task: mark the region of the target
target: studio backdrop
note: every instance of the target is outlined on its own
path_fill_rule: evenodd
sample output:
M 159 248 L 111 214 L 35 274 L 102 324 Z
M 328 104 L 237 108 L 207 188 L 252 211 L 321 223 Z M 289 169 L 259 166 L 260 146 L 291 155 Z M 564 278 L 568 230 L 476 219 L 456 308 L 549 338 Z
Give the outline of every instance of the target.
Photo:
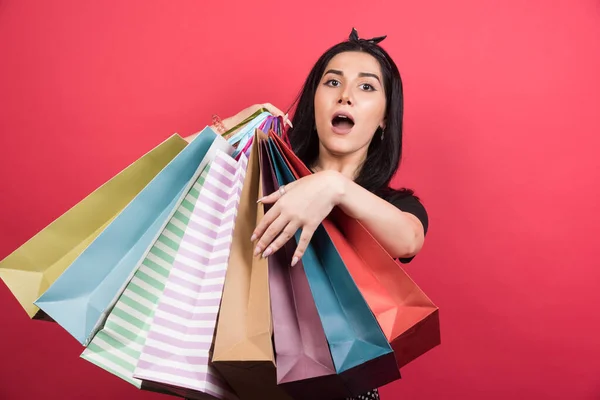
M 204 129 L 214 112 L 225 118 L 253 104 L 269 102 L 285 110 L 293 103 L 313 63 L 329 46 L 346 39 L 354 26 L 363 37 L 389 35 L 382 44 L 397 62 L 403 78 L 405 99 L 404 148 L 402 164 L 393 184 L 413 188 L 429 211 L 430 228 L 423 251 L 404 269 L 440 308 L 441 344 L 402 369 L 402 379 L 381 389 L 383 400 L 402 399 L 598 399 L 600 395 L 600 312 L 600 247 L 598 243 L 600 184 L 600 7 L 597 0 L 413 1 L 219 1 L 73 1 L 0 0 L 0 260 L 113 176 L 175 133 L 186 136 Z M 0 284 L 0 399 L 103 399 L 158 400 L 166 396 L 140 390 L 79 357 L 83 347 L 55 323 L 30 319 L 4 284 Z

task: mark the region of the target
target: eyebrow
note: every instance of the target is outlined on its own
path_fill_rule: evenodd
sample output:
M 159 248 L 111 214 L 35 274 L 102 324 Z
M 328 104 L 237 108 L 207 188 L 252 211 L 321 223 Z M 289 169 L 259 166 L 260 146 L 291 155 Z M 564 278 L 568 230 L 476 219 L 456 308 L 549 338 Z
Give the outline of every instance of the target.
M 362 72 L 360 74 L 359 72 L 359 77 L 370 77 L 374 78 L 381 83 L 381 81 L 378 75 L 372 73 Z M 339 70 L 331 69 L 327 71 L 326 71 L 325 75 L 329 74 L 330 73 L 341 76 L 344 76 L 343 72 Z

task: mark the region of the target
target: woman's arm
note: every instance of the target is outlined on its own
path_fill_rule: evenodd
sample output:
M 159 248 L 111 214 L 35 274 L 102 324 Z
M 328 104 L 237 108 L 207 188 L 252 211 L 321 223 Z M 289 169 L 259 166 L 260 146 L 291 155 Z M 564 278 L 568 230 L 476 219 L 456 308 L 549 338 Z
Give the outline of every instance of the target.
M 288 118 L 287 113 L 285 116 L 282 111 L 270 103 L 265 103 L 263 104 L 256 104 L 249 107 L 239 112 L 233 116 L 226 118 L 221 121 L 225 129 L 228 130 L 236 126 L 241 123 L 246 119 L 251 116 L 257 111 L 263 108 L 269 111 L 272 115 L 277 116 L 283 116 L 284 123 L 291 126 L 291 123 Z M 196 133 L 191 135 L 184 138 L 188 143 L 192 141 L 199 133 Z M 215 132 L 219 132 L 218 128 L 214 124 L 209 127 Z M 230 133 L 232 134 L 236 132 L 236 131 Z
M 392 204 L 367 190 L 341 174 L 335 178 L 342 183 L 340 193 L 337 197 L 337 206 L 347 215 L 358 220 L 388 252 L 395 258 L 409 258 L 415 256 L 422 248 L 424 241 L 424 228 L 421 222 L 415 215 L 402 211 Z
M 259 200 L 260 202 L 273 205 L 254 230 L 251 240 L 256 242 L 255 256 L 261 253 L 266 257 L 278 250 L 301 228 L 301 234 L 292 262 L 293 266 L 303 255 L 317 227 L 329 214 L 336 205 L 345 213 L 361 222 L 365 227 L 393 258 L 410 258 L 420 251 L 424 241 L 424 227 L 416 216 L 402 211 L 395 206 L 371 193 L 340 173 L 330 170 L 315 173 L 299 179 L 285 186 L 284 194 L 277 191 Z

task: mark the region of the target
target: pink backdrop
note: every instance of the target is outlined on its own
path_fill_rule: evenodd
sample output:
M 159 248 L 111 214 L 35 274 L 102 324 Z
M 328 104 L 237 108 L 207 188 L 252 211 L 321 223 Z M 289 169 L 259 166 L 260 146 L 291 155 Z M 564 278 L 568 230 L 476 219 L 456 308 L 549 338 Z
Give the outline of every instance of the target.
M 443 344 L 403 369 L 404 379 L 383 389 L 383 399 L 600 399 L 600 290 L 600 249 L 598 244 L 600 177 L 600 7 L 597 0 L 413 1 L 328 2 L 309 0 L 295 2 L 189 1 L 50 1 L 0 0 L 0 259 L 4 257 L 111 176 L 172 133 L 190 134 L 204 128 L 213 112 L 226 116 L 256 102 L 271 102 L 285 109 L 296 95 L 312 63 L 327 46 L 346 37 L 354 25 L 362 36 L 390 35 L 383 45 L 393 54 L 403 74 L 406 92 L 406 153 L 398 182 L 415 188 L 430 211 L 431 230 L 422 254 L 406 269 L 441 308 Z M 57 325 L 29 320 L 4 285 L 0 284 L 2 315 L 0 334 L 0 399 L 159 399 L 165 396 L 140 391 L 79 358 L 81 347 Z

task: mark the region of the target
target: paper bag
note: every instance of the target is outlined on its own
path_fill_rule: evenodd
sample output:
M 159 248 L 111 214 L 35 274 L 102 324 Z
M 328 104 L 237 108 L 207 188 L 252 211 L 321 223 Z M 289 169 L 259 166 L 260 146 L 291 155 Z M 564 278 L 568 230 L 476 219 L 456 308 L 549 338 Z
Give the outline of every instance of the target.
M 148 333 L 159 299 L 163 295 L 164 287 L 180 247 L 181 241 L 188 225 L 201 189 L 210 168 L 208 164 L 171 219 L 140 265 L 107 318 L 105 325 L 95 336 L 82 354 L 81 357 L 125 380 L 139 388 L 144 388 L 142 380 L 134 378 L 133 374 Z
M 243 154 L 238 162 L 225 153 L 219 153 L 212 165 L 192 215 L 192 222 L 188 225 L 154 317 L 134 375 L 137 378 L 191 390 L 184 392 L 187 398 L 203 398 L 204 393 L 218 399 L 237 399 L 232 390 L 212 365 L 210 358 L 220 300 L 227 267 L 232 236 L 243 182 L 248 161 Z
M 316 230 L 302 258 L 305 271 L 329 345 L 336 370 L 343 380 L 348 392 L 348 396 L 358 396 L 374 388 L 383 386 L 400 378 L 393 351 L 372 313 L 349 273 L 340 254 L 333 244 L 322 224 Z M 295 180 L 294 176 L 276 147 L 271 141 L 269 146 L 279 184 L 287 184 Z M 300 238 L 301 231 L 296 232 L 296 241 Z
M 39 307 L 64 328 L 83 345 L 87 345 L 106 318 L 107 311 L 109 312 L 137 268 L 191 186 L 195 181 L 206 163 L 205 157 L 210 149 L 232 149 L 222 137 L 216 135 L 210 128 L 206 128 L 145 187 L 85 250 L 35 303 Z
M 43 314 L 34 303 L 63 272 L 121 211 L 166 165 L 186 147 L 187 142 L 178 135 L 174 135 L 141 157 L 98 188 L 55 220 L 0 262 L 0 277 L 6 284 L 30 317 L 36 316 L 41 318 Z
M 292 268 L 290 264 L 295 250 L 295 241 L 291 240 L 268 258 L 269 266 L 269 282 L 277 371 L 277 383 L 295 399 L 320 400 L 342 399 L 348 395 L 342 379 L 336 372 L 330 352 L 326 336 L 311 291 L 301 260 Z M 260 141 L 260 157 L 263 188 L 262 195 L 266 196 L 276 191 L 279 187 L 273 168 L 272 161 L 265 141 Z M 265 212 L 270 209 L 271 205 L 265 205 Z
M 377 319 L 382 329 L 395 352 L 398 366 L 402 367 L 441 343 L 438 308 L 399 265 L 358 221 L 349 217 L 336 207 L 323 224 L 337 249 L 341 253 L 345 263 L 353 278 Z M 272 133 L 268 136 L 278 148 L 297 177 L 306 176 L 312 173 L 293 152 L 276 134 Z
M 234 231 L 229 261 L 218 320 L 212 362 L 242 400 L 289 400 L 289 396 L 276 385 L 275 361 L 272 340 L 272 329 L 268 282 L 268 260 L 253 256 L 253 244 L 250 239 L 257 222 L 263 217 L 263 208 L 257 201 L 261 192 L 258 146 L 252 146 L 249 159 L 249 163 L 241 195 L 236 225 Z M 257 130 L 253 138 L 255 144 L 261 138 L 265 139 L 266 135 Z

